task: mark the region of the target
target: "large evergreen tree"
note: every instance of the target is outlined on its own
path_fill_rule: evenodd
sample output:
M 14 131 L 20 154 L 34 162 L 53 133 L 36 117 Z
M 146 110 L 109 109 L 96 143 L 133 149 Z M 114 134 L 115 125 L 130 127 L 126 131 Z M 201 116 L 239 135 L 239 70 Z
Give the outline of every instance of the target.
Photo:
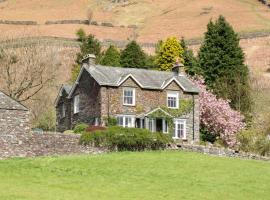
M 108 49 L 105 52 L 101 59 L 100 63 L 101 65 L 112 66 L 120 66 L 120 54 L 118 50 L 115 46 L 111 45 L 110 45 Z
M 77 39 L 80 43 L 81 41 L 80 47 L 80 51 L 81 52 L 77 53 L 76 62 L 73 66 L 71 72 L 71 80 L 73 83 L 76 79 L 81 67 L 81 61 L 84 56 L 88 54 L 93 54 L 96 56 L 97 60 L 98 63 L 101 56 L 101 45 L 99 41 L 92 35 L 86 35 L 85 31 L 83 29 L 79 29 L 76 34 L 78 38 Z
M 144 68 L 146 65 L 146 56 L 142 49 L 141 48 L 136 42 L 137 41 L 131 41 L 121 53 L 120 59 L 120 63 L 122 67 L 131 68 Z
M 158 65 L 160 70 L 166 71 L 170 71 L 175 63 L 177 58 L 179 58 L 180 62 L 184 63 L 183 56 L 183 49 L 180 44 L 176 37 L 170 37 L 164 42 L 159 42 L 159 44 L 156 50 L 158 53 L 156 60 L 157 65 Z
M 239 44 L 239 40 L 238 36 L 234 31 L 231 25 L 227 22 L 223 16 L 220 16 L 217 21 L 214 22 L 210 21 L 207 27 L 207 31 L 205 34 L 205 38 L 198 55 L 199 60 L 199 64 L 202 70 L 206 83 L 209 88 L 213 89 L 214 93 L 223 98 L 231 100 L 231 106 L 236 109 L 241 111 L 245 114 L 249 112 L 251 108 L 250 106 L 251 104 L 249 81 L 249 74 L 248 67 L 244 63 L 244 54 Z
M 185 68 L 185 72 L 190 75 L 192 76 L 196 75 L 200 75 L 201 73 L 201 71 L 198 65 L 198 62 L 195 56 L 194 55 L 192 50 L 188 49 L 188 48 L 184 39 L 183 37 L 180 42 L 181 47 L 182 45 L 183 51 L 183 63 Z

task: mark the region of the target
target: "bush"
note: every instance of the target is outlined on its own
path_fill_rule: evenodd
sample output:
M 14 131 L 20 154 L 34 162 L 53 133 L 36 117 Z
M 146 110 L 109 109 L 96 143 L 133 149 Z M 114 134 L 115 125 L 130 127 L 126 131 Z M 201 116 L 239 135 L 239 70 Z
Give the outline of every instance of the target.
M 75 132 L 73 133 L 79 134 L 83 133 L 86 129 L 87 127 L 88 129 L 88 125 L 84 123 L 80 123 L 76 125 L 73 130 Z
M 92 132 L 100 130 L 104 130 L 107 128 L 100 126 L 89 126 L 84 130 L 87 132 Z
M 74 134 L 74 131 L 72 130 L 67 130 L 62 133 L 66 134 Z
M 264 134 L 257 130 L 251 129 L 249 130 L 245 130 L 241 132 L 238 136 L 238 140 L 240 144 L 239 149 L 246 152 L 253 152 L 260 155 L 265 156 L 270 156 L 270 141 L 268 137 Z
M 117 124 L 117 119 L 114 117 L 108 117 L 104 119 L 105 121 L 106 126 L 116 126 Z
M 96 131 L 92 133 L 83 133 L 80 139 L 80 144 L 87 145 L 93 145 L 97 147 L 106 147 L 111 150 L 126 151 L 135 151 L 152 150 L 165 149 L 167 144 L 172 142 L 171 136 L 166 134 L 158 133 L 153 133 L 148 130 L 144 129 L 130 128 L 125 128 L 114 126 L 102 131 Z

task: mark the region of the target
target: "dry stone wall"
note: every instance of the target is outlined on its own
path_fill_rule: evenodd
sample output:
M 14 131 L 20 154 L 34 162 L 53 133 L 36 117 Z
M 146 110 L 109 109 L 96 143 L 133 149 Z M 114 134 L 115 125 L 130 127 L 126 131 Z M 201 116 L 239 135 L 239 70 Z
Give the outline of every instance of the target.
M 48 132 L 40 134 L 41 133 L 34 133 L 32 132 L 28 134 L 0 134 L 0 159 L 12 157 L 33 157 L 37 156 L 58 155 L 70 154 L 87 153 L 100 153 L 104 151 L 102 150 L 88 146 L 79 145 L 79 141 L 80 135 L 69 134 L 53 133 L 48 133 Z

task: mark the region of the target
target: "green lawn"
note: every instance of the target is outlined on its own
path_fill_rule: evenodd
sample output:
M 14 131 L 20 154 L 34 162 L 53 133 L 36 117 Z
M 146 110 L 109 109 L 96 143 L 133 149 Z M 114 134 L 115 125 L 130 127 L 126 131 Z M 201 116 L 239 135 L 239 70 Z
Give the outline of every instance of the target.
M 30 159 L 13 159 L 0 161 L 0 200 L 63 200 L 118 199 L 145 199 L 149 200 L 168 199 L 216 199 L 220 200 L 224 199 L 246 199 L 270 199 L 270 162 L 234 159 L 232 158 L 222 158 L 194 153 L 182 152 L 154 152 L 132 153 L 126 152 L 124 153 L 114 153 L 99 155 L 66 156 L 58 157 L 46 157 Z

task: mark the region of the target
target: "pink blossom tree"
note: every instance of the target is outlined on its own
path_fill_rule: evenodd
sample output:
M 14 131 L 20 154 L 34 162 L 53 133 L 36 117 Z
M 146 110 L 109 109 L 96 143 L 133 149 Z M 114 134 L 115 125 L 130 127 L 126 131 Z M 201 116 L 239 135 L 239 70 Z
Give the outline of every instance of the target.
M 191 78 L 194 82 L 197 87 L 199 87 L 200 91 L 199 99 L 200 105 L 200 117 L 201 125 L 207 132 L 216 136 L 219 136 L 228 147 L 234 147 L 237 143 L 236 136 L 238 132 L 246 126 L 244 120 L 244 116 L 239 112 L 232 109 L 229 104 L 228 100 L 221 99 L 219 98 L 206 88 L 205 84 L 203 79 L 199 78 Z

